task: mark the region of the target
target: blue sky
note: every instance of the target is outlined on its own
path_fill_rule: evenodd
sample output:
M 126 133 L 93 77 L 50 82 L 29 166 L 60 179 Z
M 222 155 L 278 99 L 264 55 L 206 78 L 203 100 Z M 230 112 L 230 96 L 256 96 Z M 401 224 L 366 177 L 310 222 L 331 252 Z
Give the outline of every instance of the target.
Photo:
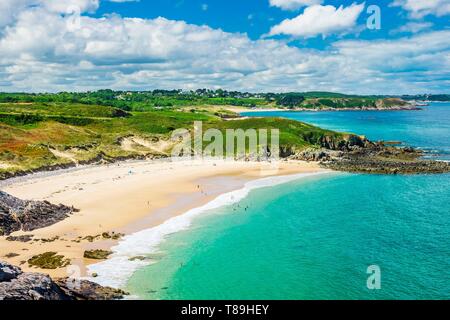
M 213 28 L 218 28 L 228 32 L 246 33 L 251 39 L 256 40 L 267 34 L 272 26 L 279 23 L 285 19 L 291 19 L 297 16 L 303 10 L 284 10 L 278 7 L 271 6 L 268 0 L 209 0 L 155 0 L 151 1 L 143 0 L 124 3 L 106 2 L 97 13 L 97 17 L 114 11 L 125 17 L 156 18 L 160 16 L 176 20 L 180 20 L 199 25 L 207 25 Z M 399 6 L 390 6 L 393 2 L 389 0 L 373 1 L 365 1 L 366 8 L 374 4 L 379 6 L 381 10 L 381 29 L 371 30 L 364 28 L 357 34 L 349 34 L 329 35 L 325 38 L 320 35 L 306 39 L 294 39 L 287 37 L 290 45 L 305 48 L 323 49 L 338 39 L 349 39 L 353 38 L 364 39 L 391 39 L 400 38 L 408 32 L 402 32 L 401 28 L 411 22 L 406 11 Z M 418 22 L 414 21 L 419 28 L 421 24 L 429 30 L 446 29 L 449 25 L 449 16 L 437 17 L 433 15 L 427 15 Z M 323 5 L 332 5 L 336 7 L 342 5 L 346 7 L 356 2 L 352 0 L 337 1 L 338 0 L 323 1 Z M 365 11 L 358 19 L 358 23 L 365 24 L 370 14 Z M 286 37 L 279 37 L 279 39 L 286 39 Z
M 192 89 L 202 87 L 257 91 L 292 91 L 323 90 L 356 93 L 393 93 L 450 92 L 450 0 L 390 0 L 368 1 L 300 0 L 61 0 L 1 0 L 0 9 L 0 91 L 78 91 L 105 88 L 139 90 L 162 88 Z M 368 29 L 366 22 L 373 15 L 366 11 L 372 4 L 380 8 L 381 29 Z
M 246 33 L 250 38 L 255 40 L 268 33 L 271 27 L 285 19 L 292 19 L 302 12 L 304 7 L 297 10 L 284 10 L 270 5 L 269 0 L 157 0 L 141 0 L 128 2 L 105 2 L 95 14 L 98 18 L 104 14 L 117 13 L 124 17 L 137 17 L 151 19 L 159 17 L 163 17 L 174 20 L 179 20 L 198 25 L 207 25 L 213 28 L 219 28 L 227 32 L 235 32 Z M 358 35 L 352 34 L 343 38 L 356 38 L 368 39 L 401 37 L 402 33 L 394 32 L 412 20 L 408 18 L 408 11 L 403 10 L 401 6 L 390 6 L 393 2 L 392 0 L 362 1 L 345 0 L 341 1 L 333 0 L 325 0 L 323 4 L 337 7 L 341 5 L 345 7 L 349 6 L 353 3 L 365 3 L 367 7 L 371 5 L 378 5 L 382 11 L 382 28 L 376 31 L 365 29 Z M 434 23 L 431 29 L 446 29 L 449 25 L 449 16 L 436 17 L 435 15 L 428 15 L 419 20 L 422 22 Z M 313 39 L 307 43 L 308 46 L 321 47 L 339 38 L 333 35 L 323 40 L 319 34 L 318 39 Z M 369 14 L 363 12 L 357 21 L 364 25 Z

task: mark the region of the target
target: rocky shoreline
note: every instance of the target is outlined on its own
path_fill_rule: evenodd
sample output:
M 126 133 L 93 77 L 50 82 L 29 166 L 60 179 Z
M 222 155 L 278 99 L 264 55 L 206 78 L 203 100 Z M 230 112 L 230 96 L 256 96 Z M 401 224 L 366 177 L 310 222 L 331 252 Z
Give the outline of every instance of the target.
M 404 149 L 401 151 L 396 150 L 392 152 L 384 150 L 375 150 L 368 152 L 356 152 L 344 154 L 342 157 L 331 159 L 327 161 L 323 161 L 321 165 L 326 168 L 339 171 L 343 171 L 357 173 L 380 174 L 433 174 L 446 173 L 450 172 L 450 164 L 445 162 L 421 159 L 415 156 L 416 151 L 412 152 Z
M 340 140 L 341 145 L 333 145 L 325 140 L 321 142 L 322 149 L 309 149 L 298 152 L 294 150 L 280 148 L 280 156 L 284 159 L 289 159 L 320 162 L 326 167 L 335 170 L 353 172 L 380 173 L 392 174 L 393 173 L 438 173 L 449 172 L 449 165 L 440 161 L 426 160 L 420 158 L 425 154 L 421 151 L 416 149 L 411 153 L 412 148 L 394 146 L 401 145 L 401 141 L 385 142 L 372 142 L 363 137 L 351 134 L 346 138 Z M 4 172 L 0 173 L 0 182 L 15 178 L 24 177 L 32 174 L 41 173 L 49 173 L 67 169 L 75 169 L 82 166 L 108 164 L 124 162 L 124 161 L 155 160 L 167 158 L 164 156 L 155 156 L 131 155 L 126 157 L 108 158 L 101 156 L 85 162 L 56 165 L 31 170 L 12 172 Z M 398 110 L 415 110 L 402 107 Z M 407 154 L 407 159 L 401 159 Z M 388 155 L 388 160 L 383 156 Z M 326 136 L 324 139 L 331 138 Z M 347 108 L 346 111 L 352 111 Z
M 22 200 L 12 196 L 0 190 L 0 236 L 7 236 L 16 231 L 31 231 L 52 225 L 69 217 L 72 213 L 77 212 L 77 209 L 60 204 L 56 205 L 46 201 L 38 201 Z M 26 241 L 26 239 L 21 240 Z
M 373 142 L 361 136 L 349 134 L 348 135 L 324 136 L 317 137 L 312 135 L 308 139 L 321 147 L 298 151 L 287 148 L 282 148 L 281 153 L 282 158 L 318 162 L 325 168 L 342 171 L 377 174 L 398 174 L 439 173 L 450 172 L 450 164 L 445 162 L 422 160 L 423 152 L 413 148 L 392 146 L 400 141 L 388 142 Z M 76 286 L 71 285 L 71 279 L 53 279 L 43 273 L 25 273 L 19 268 L 4 262 L 0 262 L 0 300 L 87 300 L 120 299 L 126 294 L 122 291 L 101 286 L 92 282 L 83 280 L 76 282 Z M 0 190 L 0 236 L 8 236 L 8 241 L 16 241 L 27 242 L 32 240 L 33 236 L 29 235 L 12 236 L 11 233 L 21 230 L 29 231 L 52 225 L 69 217 L 77 209 L 61 205 L 57 205 L 44 201 L 38 201 L 20 200 Z M 69 262 L 55 252 L 49 252 L 28 259 L 30 265 L 41 266 L 43 262 L 59 267 L 66 266 Z M 104 250 L 88 250 L 84 252 L 84 257 L 90 259 L 106 259 L 111 252 Z M 114 237 L 109 234 L 103 238 Z M 54 263 L 55 258 L 59 260 Z
M 326 108 L 298 108 L 290 109 L 287 111 L 302 112 L 307 111 L 312 112 L 335 111 L 417 111 L 424 110 L 417 105 L 408 105 L 406 106 L 398 106 L 382 107 L 376 108 L 378 107 L 365 107 L 339 108 L 334 108 L 330 107 Z
M 24 272 L 18 267 L 9 264 L 5 262 L 0 261 L 0 300 L 113 300 L 122 299 L 127 293 L 121 290 L 108 287 L 104 287 L 90 281 L 65 278 L 53 280 L 47 275 L 40 273 L 28 273 Z
M 450 172 L 450 164 L 446 162 L 429 160 L 423 160 L 423 151 L 408 147 L 398 147 L 389 142 L 373 142 L 362 136 L 350 134 L 337 136 L 303 137 L 313 144 L 321 147 L 297 151 L 290 148 L 281 147 L 280 154 L 281 158 L 287 159 L 320 162 L 321 166 L 332 170 L 361 173 L 384 174 L 425 174 Z M 44 201 L 21 200 L 0 190 L 0 236 L 7 236 L 16 231 L 30 231 L 52 225 L 65 219 L 78 210 L 61 204 L 57 205 Z M 32 240 L 24 237 L 15 239 L 11 236 L 11 240 L 24 242 Z
M 392 142 L 373 142 L 363 137 L 352 135 L 342 140 L 324 139 L 321 142 L 322 149 L 312 149 L 290 154 L 288 158 L 307 161 L 319 161 L 322 167 L 333 170 L 357 173 L 380 174 L 431 174 L 446 173 L 450 172 L 450 163 L 441 161 L 429 160 L 423 159 L 424 152 L 415 148 L 407 147 L 400 147 L 392 146 Z

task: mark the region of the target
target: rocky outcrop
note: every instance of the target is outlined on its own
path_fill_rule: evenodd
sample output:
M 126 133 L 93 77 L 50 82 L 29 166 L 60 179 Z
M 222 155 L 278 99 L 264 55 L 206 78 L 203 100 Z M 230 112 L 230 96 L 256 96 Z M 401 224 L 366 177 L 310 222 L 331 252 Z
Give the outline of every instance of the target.
M 18 277 L 22 273 L 21 269 L 15 266 L 10 265 L 0 261 L 0 283 L 2 282 L 9 281 Z
M 285 158 L 307 161 L 313 161 L 320 162 L 323 167 L 335 170 L 342 171 L 362 173 L 389 174 L 414 174 L 425 173 L 425 174 L 450 172 L 450 164 L 446 162 L 427 160 L 423 159 L 423 151 L 409 147 L 398 147 L 390 145 L 392 144 L 402 144 L 398 141 L 390 142 L 373 142 L 362 136 L 349 134 L 347 135 L 325 135 L 318 137 L 307 137 L 307 140 L 313 144 L 322 146 L 319 148 L 311 148 L 304 150 L 296 151 L 291 148 L 284 147 L 280 148 L 280 157 Z
M 343 156 L 343 152 L 341 151 L 337 151 L 325 149 L 323 148 L 319 149 L 315 149 L 311 148 L 312 149 L 307 149 L 299 152 L 289 157 L 289 158 L 293 160 L 297 160 L 317 162 L 326 161 L 330 161 L 334 159 L 338 159 Z
M 356 148 L 350 151 L 344 152 L 339 157 L 329 158 L 322 161 L 322 166 L 330 169 L 342 171 L 361 173 L 392 174 L 424 174 L 443 173 L 450 172 L 450 164 L 446 162 L 427 160 L 422 159 L 423 152 L 410 147 L 402 148 L 386 146 L 382 143 L 371 144 L 361 148 Z
M 121 290 L 108 287 L 104 287 L 100 285 L 90 281 L 84 280 L 79 281 L 72 279 L 65 278 L 63 279 L 59 279 L 55 281 L 60 288 L 69 296 L 76 300 L 118 300 L 123 298 L 127 293 Z
M 436 161 L 421 160 L 419 159 L 415 161 L 392 159 L 388 159 L 380 157 L 356 156 L 347 156 L 340 159 L 335 159 L 331 161 L 321 163 L 324 167 L 335 170 L 342 171 L 360 173 L 385 174 L 429 174 L 446 173 L 450 172 L 450 167 L 449 163 Z
M 85 280 L 76 280 L 65 278 L 54 281 L 47 275 L 39 273 L 25 273 L 19 268 L 0 261 L 0 300 L 113 300 L 123 298 L 126 293 L 121 290 L 101 286 L 95 283 Z
M 86 250 L 84 253 L 84 258 L 90 259 L 103 260 L 108 258 L 108 257 L 114 252 L 105 250 L 98 249 L 96 250 Z
M 281 158 L 285 158 L 309 161 L 321 161 L 342 155 L 342 153 L 362 148 L 371 148 L 375 145 L 365 137 L 351 134 L 328 134 L 320 135 L 308 134 L 301 137 L 315 147 L 309 148 L 305 150 L 301 149 L 299 150 L 289 145 L 280 146 L 279 154 Z
M 20 274 L 17 278 L 10 281 L 0 283 L 0 300 L 74 300 L 69 296 L 68 296 L 52 281 L 50 277 L 42 274 L 34 273 Z
M 13 232 L 21 230 L 26 231 L 30 231 L 52 225 L 69 217 L 77 209 L 63 205 L 54 205 L 47 201 L 34 201 L 22 200 L 12 196 L 4 192 L 0 191 L 0 236 L 8 235 Z
M 353 135 L 336 136 L 328 135 L 323 135 L 320 140 L 319 143 L 321 147 L 329 150 L 340 151 L 348 151 L 353 150 L 359 148 L 369 148 L 373 147 L 373 143 L 364 137 Z
M 24 242 L 24 243 L 32 241 L 33 237 L 33 235 L 22 235 L 18 236 L 9 236 L 5 239 L 8 241 L 13 241 Z

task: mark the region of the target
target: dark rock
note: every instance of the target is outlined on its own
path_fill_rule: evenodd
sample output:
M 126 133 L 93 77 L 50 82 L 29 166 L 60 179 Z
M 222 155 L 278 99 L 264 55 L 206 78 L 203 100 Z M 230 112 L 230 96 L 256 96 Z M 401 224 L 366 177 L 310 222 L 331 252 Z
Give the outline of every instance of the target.
M 0 282 L 9 281 L 15 278 L 22 273 L 21 269 L 19 268 L 0 261 Z
M 310 149 L 295 153 L 286 154 L 288 158 L 309 161 L 320 161 L 322 166 L 330 169 L 342 171 L 365 173 L 394 174 L 443 173 L 450 172 L 450 164 L 446 162 L 424 160 L 422 157 L 424 153 L 420 150 L 410 147 L 396 147 L 387 145 L 382 142 L 372 142 L 364 137 L 348 134 L 350 135 L 325 135 L 320 137 L 318 142 L 322 147 L 322 149 Z
M 313 162 L 322 161 L 329 161 L 333 159 L 338 158 L 342 156 L 343 152 L 324 149 L 306 149 L 308 150 L 301 151 L 290 157 L 290 159 L 308 161 L 315 161 Z
M 93 282 L 85 280 L 78 281 L 78 280 L 66 278 L 56 280 L 56 282 L 61 289 L 68 295 L 71 296 L 77 300 L 113 300 L 122 299 L 127 293 L 121 290 L 108 287 L 104 287 Z
M 92 282 L 84 280 L 75 280 L 66 278 L 53 281 L 48 275 L 37 273 L 23 273 L 20 268 L 11 265 L 4 262 L 0 262 L 0 300 L 108 300 L 121 299 L 126 293 L 122 290 L 104 287 Z
M 52 280 L 48 275 L 37 273 L 21 273 L 21 274 L 7 282 L 0 282 L 0 300 L 74 300 L 73 298 L 65 294 Z
M 34 201 L 22 200 L 12 196 L 4 192 L 0 191 L 0 236 L 4 235 L 8 235 L 13 232 L 21 230 L 26 231 L 30 231 L 52 225 L 69 217 L 75 210 L 74 208 L 62 205 L 56 205 L 52 204 L 47 201 Z
M 426 174 L 445 173 L 450 172 L 450 164 L 446 162 L 424 160 L 420 158 L 421 153 L 413 149 L 383 149 L 379 150 L 361 150 L 355 153 L 345 153 L 342 157 L 322 162 L 322 166 L 330 169 L 342 171 L 361 173 L 390 174 Z
M 347 151 L 359 148 L 371 147 L 372 143 L 364 137 L 359 136 L 355 135 L 346 135 L 342 136 L 340 135 L 336 136 L 330 135 L 325 135 L 320 138 L 319 145 L 320 143 L 321 147 L 326 149 L 338 151 Z
M 131 261 L 144 261 L 148 259 L 144 256 L 134 256 L 136 257 L 132 257 L 127 260 Z
M 32 240 L 33 236 L 34 235 L 23 235 L 19 236 L 9 236 L 5 239 L 8 241 L 28 242 Z
M 117 240 L 123 237 L 125 235 L 121 233 L 116 233 L 113 231 L 112 233 L 106 232 L 102 233 L 101 237 L 104 239 L 108 239 Z
M 107 257 L 112 254 L 112 251 L 109 251 L 97 249 L 98 250 L 86 250 L 84 253 L 84 258 L 101 260 L 109 258 Z

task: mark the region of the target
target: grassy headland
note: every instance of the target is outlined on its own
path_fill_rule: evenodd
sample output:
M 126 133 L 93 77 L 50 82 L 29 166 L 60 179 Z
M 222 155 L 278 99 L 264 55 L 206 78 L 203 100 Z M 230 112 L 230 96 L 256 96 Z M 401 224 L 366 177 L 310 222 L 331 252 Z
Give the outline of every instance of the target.
M 281 129 L 280 145 L 285 148 L 300 150 L 310 147 L 319 147 L 321 139 L 325 136 L 341 139 L 346 135 L 322 129 L 300 122 L 273 118 L 235 119 L 224 121 L 223 115 L 238 116 L 225 110 L 221 112 L 200 108 L 172 110 L 167 109 L 148 111 L 128 111 L 108 106 L 61 102 L 43 103 L 35 102 L 31 103 L 0 103 L 0 177 L 5 178 L 16 174 L 27 173 L 35 170 L 64 168 L 75 164 L 136 158 L 161 157 L 169 155 L 173 144 L 169 140 L 172 131 L 179 128 L 192 129 L 194 121 L 203 121 L 205 129 L 216 128 L 222 131 L 238 128 L 246 129 L 250 128 Z
M 411 106 L 406 102 L 398 98 L 366 96 L 354 96 L 323 92 L 272 94 L 257 94 L 223 91 L 199 90 L 190 92 L 157 90 L 149 92 L 130 92 L 103 90 L 97 92 L 44 94 L 0 93 L 0 179 L 41 170 L 52 170 L 80 164 L 107 162 L 118 160 L 163 157 L 168 156 L 175 144 L 168 139 L 174 130 L 180 128 L 192 129 L 194 121 L 203 121 L 204 129 L 215 128 L 223 132 L 227 129 L 280 129 L 280 145 L 283 156 L 291 156 L 307 150 L 316 150 L 322 148 L 333 150 L 348 151 L 349 147 L 368 147 L 366 139 L 354 135 L 334 132 L 296 121 L 274 118 L 241 118 L 232 111 L 232 107 L 251 108 L 336 109 L 362 109 L 366 108 L 385 109 Z

